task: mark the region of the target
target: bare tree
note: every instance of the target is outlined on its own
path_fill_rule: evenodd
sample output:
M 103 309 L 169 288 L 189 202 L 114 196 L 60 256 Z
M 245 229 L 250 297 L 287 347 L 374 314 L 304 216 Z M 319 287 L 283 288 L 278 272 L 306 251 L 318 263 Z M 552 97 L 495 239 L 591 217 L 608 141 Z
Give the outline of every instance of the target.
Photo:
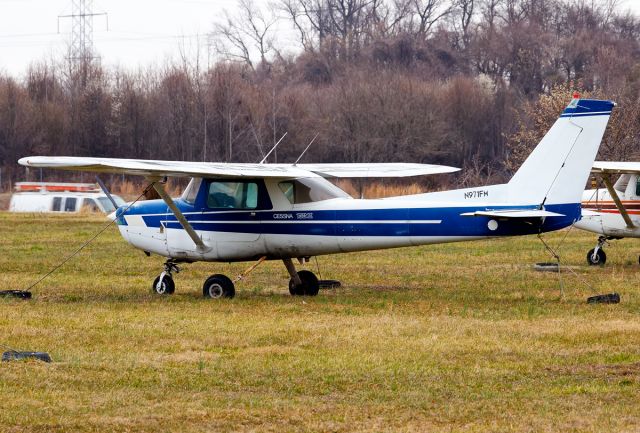
M 288 17 L 291 21 L 298 34 L 300 43 L 304 50 L 308 52 L 312 52 L 321 45 L 325 37 L 329 32 L 327 28 L 328 19 L 327 14 L 328 8 L 326 4 L 326 0 L 280 0 L 279 7 Z
M 238 14 L 234 16 L 230 15 L 228 11 L 224 11 L 224 21 L 214 25 L 212 36 L 214 49 L 226 60 L 236 60 L 244 63 L 252 69 L 254 69 L 252 54 L 256 53 L 259 57 L 261 66 L 268 64 L 268 57 L 275 49 L 274 45 L 275 37 L 274 26 L 278 20 L 272 9 L 266 12 L 256 6 L 252 0 L 238 0 Z
M 417 23 L 417 29 L 414 31 L 421 37 L 428 35 L 433 26 L 439 21 L 451 12 L 452 8 L 451 2 L 447 0 L 410 0 L 410 5 L 411 11 Z

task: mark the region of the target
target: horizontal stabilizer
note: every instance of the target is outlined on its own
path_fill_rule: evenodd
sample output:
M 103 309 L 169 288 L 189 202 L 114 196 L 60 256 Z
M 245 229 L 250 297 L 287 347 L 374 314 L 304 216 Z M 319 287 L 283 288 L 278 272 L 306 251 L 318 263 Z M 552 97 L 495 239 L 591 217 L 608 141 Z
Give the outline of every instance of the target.
M 178 177 L 193 176 L 197 177 L 236 178 L 256 177 L 261 178 L 290 178 L 307 177 L 314 174 L 324 177 L 339 178 L 362 178 L 405 177 L 456 172 L 458 168 L 439 165 L 411 163 L 355 163 L 333 164 L 258 164 L 236 163 L 216 163 L 177 161 L 125 159 L 110 158 L 33 156 L 20 159 L 19 163 L 24 166 L 68 170 L 164 177 L 165 176 Z
M 614 174 L 631 173 L 640 174 L 640 162 L 625 162 L 603 161 L 595 161 L 592 168 L 592 172 L 597 173 L 607 173 Z
M 500 218 L 532 218 L 555 217 L 561 217 L 566 215 L 544 210 L 534 209 L 507 209 L 503 210 L 497 210 L 479 211 L 464 213 L 460 216 L 482 216 Z

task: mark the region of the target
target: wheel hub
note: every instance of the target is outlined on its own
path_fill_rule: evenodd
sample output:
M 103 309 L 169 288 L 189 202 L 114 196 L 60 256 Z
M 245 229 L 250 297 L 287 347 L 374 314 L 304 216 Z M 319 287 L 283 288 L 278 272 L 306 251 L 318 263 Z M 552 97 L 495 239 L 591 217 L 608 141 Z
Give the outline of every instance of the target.
M 209 285 L 209 293 L 211 298 L 219 298 L 223 296 L 224 291 L 221 285 L 216 283 Z

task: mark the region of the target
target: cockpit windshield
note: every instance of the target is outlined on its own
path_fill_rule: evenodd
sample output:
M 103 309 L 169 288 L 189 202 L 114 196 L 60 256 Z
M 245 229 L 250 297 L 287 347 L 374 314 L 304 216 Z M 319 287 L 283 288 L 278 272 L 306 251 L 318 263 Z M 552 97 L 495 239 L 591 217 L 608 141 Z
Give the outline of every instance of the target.
M 619 192 L 624 193 L 626 190 L 631 177 L 630 174 L 622 174 L 618 180 L 616 182 L 613 188 Z
M 182 195 L 182 199 L 186 202 L 190 204 L 194 204 L 196 198 L 200 188 L 202 182 L 202 178 L 192 178 Z
M 291 204 L 297 204 L 315 202 L 338 198 L 351 198 L 348 194 L 333 184 L 322 178 L 301 178 L 297 179 L 283 181 L 278 184 L 279 187 Z

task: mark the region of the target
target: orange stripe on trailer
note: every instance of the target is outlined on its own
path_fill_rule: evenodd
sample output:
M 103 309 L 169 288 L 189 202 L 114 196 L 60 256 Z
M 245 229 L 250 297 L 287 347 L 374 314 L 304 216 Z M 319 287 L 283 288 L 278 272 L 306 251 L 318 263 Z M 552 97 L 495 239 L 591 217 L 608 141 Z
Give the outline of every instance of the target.
M 52 183 L 30 182 L 17 182 L 14 186 L 16 192 L 98 192 L 99 190 L 95 184 L 84 184 L 62 183 Z

